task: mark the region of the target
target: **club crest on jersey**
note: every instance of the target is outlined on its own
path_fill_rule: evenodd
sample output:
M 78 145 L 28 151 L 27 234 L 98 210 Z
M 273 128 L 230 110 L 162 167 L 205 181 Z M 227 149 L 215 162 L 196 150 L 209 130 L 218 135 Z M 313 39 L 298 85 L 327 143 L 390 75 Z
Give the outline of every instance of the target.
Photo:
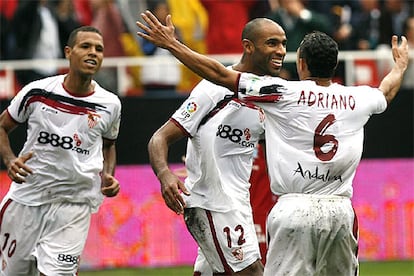
M 242 259 L 243 261 L 244 255 L 242 248 L 238 248 L 232 251 L 233 256 L 236 258 L 236 259 L 241 261 Z
M 99 118 L 101 118 L 101 116 L 100 115 L 96 113 L 88 112 L 88 116 L 87 121 L 88 119 L 88 124 L 89 128 L 92 128 L 96 126 L 98 122 Z
M 251 133 L 249 128 L 246 128 L 244 131 L 244 135 L 246 140 L 249 141 L 251 137 Z

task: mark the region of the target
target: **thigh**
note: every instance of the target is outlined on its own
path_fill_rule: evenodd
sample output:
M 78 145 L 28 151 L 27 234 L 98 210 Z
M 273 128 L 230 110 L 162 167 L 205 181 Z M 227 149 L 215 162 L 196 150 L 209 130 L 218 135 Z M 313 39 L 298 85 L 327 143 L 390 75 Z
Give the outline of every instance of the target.
M 85 245 L 89 229 L 91 213 L 90 207 L 86 204 L 62 203 L 51 204 L 50 209 L 46 215 L 47 225 L 44 227 L 42 236 L 37 245 L 34 254 L 38 261 L 38 268 L 44 275 L 76 275 L 79 265 L 79 258 Z
M 38 241 L 40 230 L 40 220 L 41 216 L 38 208 L 25 206 L 14 201 L 7 197 L 5 197 L 2 202 L 0 208 L 2 216 L 0 218 L 0 245 L 1 253 L 0 257 L 1 267 L 1 275 L 14 276 L 24 276 L 37 275 L 37 271 L 35 259 L 33 255 L 35 245 Z
M 228 273 L 240 271 L 248 267 L 260 259 L 260 252 L 252 218 L 248 215 L 236 210 L 224 213 L 218 212 L 214 212 L 198 208 L 186 208 L 184 215 L 185 221 L 188 229 L 197 242 L 214 273 Z

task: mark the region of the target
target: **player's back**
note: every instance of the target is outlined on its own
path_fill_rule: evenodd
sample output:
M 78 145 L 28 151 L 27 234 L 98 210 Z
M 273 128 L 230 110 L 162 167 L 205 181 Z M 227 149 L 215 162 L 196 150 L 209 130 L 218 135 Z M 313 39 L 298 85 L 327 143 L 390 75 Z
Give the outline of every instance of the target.
M 275 194 L 296 193 L 330 194 L 352 197 L 352 181 L 361 157 L 363 145 L 363 127 L 372 114 L 384 111 L 386 107 L 386 101 L 381 91 L 366 86 L 348 87 L 337 84 L 332 84 L 328 87 L 316 85 L 315 81 L 288 81 L 278 78 L 273 78 L 274 91 L 264 96 L 264 98 L 272 94 L 278 94 L 278 102 L 266 103 L 256 103 L 264 109 L 266 116 L 266 137 L 267 151 L 268 161 L 272 190 Z M 269 78 L 264 83 L 269 84 Z

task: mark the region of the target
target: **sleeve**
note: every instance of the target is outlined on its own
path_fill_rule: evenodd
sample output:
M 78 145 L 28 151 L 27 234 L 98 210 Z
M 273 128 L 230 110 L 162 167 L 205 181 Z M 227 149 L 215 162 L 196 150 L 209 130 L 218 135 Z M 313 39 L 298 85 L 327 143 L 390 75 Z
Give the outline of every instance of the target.
M 221 86 L 216 85 L 203 79 L 193 90 L 190 95 L 174 113 L 171 118 L 183 128 L 189 135 L 193 136 L 196 132 L 203 119 L 218 105 L 224 100 L 234 97 L 234 93 L 231 91 Z
M 119 132 L 120 125 L 121 119 L 121 112 L 122 106 L 121 108 L 121 103 L 118 97 L 117 97 L 115 101 L 115 106 L 112 114 L 111 115 L 111 121 L 109 125 L 108 131 L 103 135 L 103 138 L 111 140 L 116 140 L 118 136 Z
M 264 102 L 276 102 L 280 100 L 282 96 L 282 92 L 286 89 L 286 80 L 277 77 L 263 76 L 262 77 L 249 73 L 242 73 L 239 80 L 238 95 L 239 98 L 249 101 Z
M 364 96 L 364 102 L 371 106 L 370 107 L 372 114 L 379 114 L 385 111 L 387 107 L 387 101 L 382 91 L 377 88 L 373 88 L 369 86 L 360 86 L 361 90 L 364 90 L 359 93 L 359 94 Z
M 8 106 L 7 110 L 10 115 L 12 119 L 19 123 L 23 123 L 28 119 L 31 112 L 31 107 L 29 99 L 27 99 L 26 95 L 32 88 L 31 83 L 22 88 L 11 101 L 9 106 Z

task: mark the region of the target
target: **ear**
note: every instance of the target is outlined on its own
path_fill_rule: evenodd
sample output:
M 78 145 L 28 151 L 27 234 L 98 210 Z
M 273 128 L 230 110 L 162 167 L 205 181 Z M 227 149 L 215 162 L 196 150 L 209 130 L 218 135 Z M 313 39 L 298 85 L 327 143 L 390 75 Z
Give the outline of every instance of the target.
M 65 46 L 64 50 L 65 58 L 68 59 L 69 59 L 71 52 L 72 49 L 68 46 Z
M 249 54 L 253 52 L 254 50 L 254 45 L 251 41 L 247 39 L 243 39 L 242 42 L 242 44 L 244 51 L 245 52 Z

